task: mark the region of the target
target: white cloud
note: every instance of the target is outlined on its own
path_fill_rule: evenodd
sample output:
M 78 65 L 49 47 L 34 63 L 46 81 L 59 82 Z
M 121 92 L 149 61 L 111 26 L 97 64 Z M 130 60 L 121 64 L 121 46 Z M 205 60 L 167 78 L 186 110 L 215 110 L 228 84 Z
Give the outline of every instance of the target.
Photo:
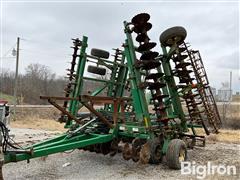
M 73 51 L 69 48 L 71 45 L 71 38 L 78 37 L 85 35 L 89 36 L 89 50 L 95 47 L 110 50 L 121 45 L 125 37 L 123 30 L 123 20 L 130 21 L 133 16 L 141 12 L 146 12 L 150 14 L 153 27 L 149 33 L 151 39 L 159 44 L 159 36 L 162 31 L 171 26 L 180 25 L 184 26 L 188 32 L 187 41 L 189 41 L 194 49 L 199 49 L 202 55 L 210 80 L 215 87 L 219 88 L 221 82 L 228 81 L 228 77 L 229 71 L 233 71 L 233 77 L 240 77 L 237 73 L 239 62 L 239 11 L 237 3 L 145 3 L 133 3 L 4 3 L 3 12 L 3 52 L 7 51 L 16 40 L 17 35 L 26 40 L 21 42 L 21 54 L 20 72 L 24 72 L 24 68 L 30 63 L 39 63 L 47 65 L 59 75 L 65 75 L 65 70 L 69 65 L 66 63 L 71 59 L 70 55 Z M 13 62 L 3 58 L 3 68 L 15 69 Z M 160 51 L 160 45 L 155 49 Z M 233 84 L 239 82 L 235 79 Z

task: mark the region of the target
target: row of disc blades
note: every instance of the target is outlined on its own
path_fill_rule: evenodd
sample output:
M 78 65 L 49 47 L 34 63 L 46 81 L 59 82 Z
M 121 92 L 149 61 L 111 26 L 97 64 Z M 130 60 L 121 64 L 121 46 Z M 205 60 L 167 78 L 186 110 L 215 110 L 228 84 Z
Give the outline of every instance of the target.
M 104 155 L 110 154 L 110 156 L 114 156 L 118 151 L 118 144 L 119 142 L 114 140 L 106 143 L 95 144 L 87 146 L 81 149 L 84 149 L 82 150 L 98 153 L 100 153 Z
M 156 42 L 150 42 L 150 38 L 148 37 L 147 32 L 151 29 L 152 25 L 152 24 L 147 21 L 150 19 L 150 15 L 145 13 L 141 13 L 132 18 L 133 32 L 137 33 L 136 40 L 139 44 L 139 45 L 136 50 L 138 52 L 141 54 L 140 59 L 136 61 L 135 65 L 142 70 L 145 70 L 146 75 L 145 77 L 145 81 L 140 84 L 139 87 L 143 89 L 148 89 L 151 91 L 152 99 L 154 105 L 154 109 L 152 110 L 156 111 L 157 119 L 157 121 L 161 121 L 162 122 L 166 125 L 168 120 L 166 112 L 166 108 L 163 103 L 163 98 L 167 97 L 167 95 L 162 94 L 161 88 L 165 87 L 166 85 L 162 80 L 163 73 L 159 73 L 158 70 L 161 64 L 159 60 L 156 60 L 156 57 L 160 54 L 157 52 L 152 51 L 152 49 L 156 46 Z M 153 69 L 157 73 L 152 72 Z
M 172 61 L 174 62 L 175 66 L 175 70 L 173 71 L 173 75 L 179 78 L 179 82 L 180 84 L 178 87 L 183 90 L 184 93 L 182 97 L 185 100 L 186 106 L 188 110 L 190 120 L 195 122 L 196 123 L 200 123 L 202 122 L 201 113 L 202 113 L 199 109 L 202 104 L 201 97 L 200 99 L 200 94 L 196 90 L 196 93 L 194 93 L 194 88 L 195 88 L 195 91 L 197 87 L 191 87 L 193 88 L 190 89 L 185 91 L 185 88 L 187 88 L 193 84 L 195 79 L 191 74 L 193 72 L 191 68 L 192 64 L 189 59 L 188 48 L 184 42 L 183 44 L 179 45 L 178 50 L 172 56 Z

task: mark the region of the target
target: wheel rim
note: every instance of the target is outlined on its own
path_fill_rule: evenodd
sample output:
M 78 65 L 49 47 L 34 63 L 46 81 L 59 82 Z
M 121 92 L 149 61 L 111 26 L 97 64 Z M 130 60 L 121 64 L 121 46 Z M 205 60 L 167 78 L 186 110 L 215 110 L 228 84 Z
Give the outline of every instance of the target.
M 179 153 L 179 161 L 181 162 L 185 160 L 185 150 L 183 149 L 181 149 Z

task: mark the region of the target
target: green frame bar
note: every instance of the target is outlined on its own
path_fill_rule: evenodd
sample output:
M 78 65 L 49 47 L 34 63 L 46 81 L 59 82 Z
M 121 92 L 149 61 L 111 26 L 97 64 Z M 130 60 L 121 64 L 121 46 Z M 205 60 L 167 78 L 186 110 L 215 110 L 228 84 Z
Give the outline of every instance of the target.
M 68 139 L 66 134 L 56 138 L 40 143 L 33 145 L 33 153 L 31 154 L 24 153 L 18 154 L 12 152 L 6 153 L 4 155 L 4 163 L 15 162 L 21 161 L 44 156 L 56 153 L 84 147 L 89 145 L 103 143 L 111 141 L 114 137 L 114 134 L 101 135 L 99 134 L 82 134 Z M 28 147 L 29 150 L 32 147 Z
M 127 59 L 128 68 L 129 72 L 129 76 L 131 88 L 131 92 L 133 99 L 133 104 L 136 116 L 136 120 L 137 119 L 139 123 L 143 124 L 143 121 L 145 126 L 151 126 L 151 122 L 149 113 L 147 101 L 145 95 L 144 90 L 140 89 L 138 86 L 141 82 L 141 74 L 139 69 L 135 68 L 135 62 L 136 58 L 135 49 L 129 27 L 128 28 L 128 24 L 125 20 L 124 25 L 125 29 L 125 33 L 127 38 L 125 41 L 124 48 L 124 52 Z
M 82 40 L 82 44 L 80 52 L 78 64 L 76 74 L 76 84 L 72 93 L 71 92 L 71 97 L 76 98 L 81 94 L 83 86 L 83 82 L 82 79 L 85 67 L 86 61 L 86 49 L 88 46 L 87 42 L 88 38 L 89 37 L 83 36 Z M 79 109 L 79 105 L 80 105 L 79 101 L 73 100 L 72 99 L 69 103 L 69 112 L 75 116 L 76 116 Z M 66 126 L 67 126 L 71 125 L 72 121 L 68 121 L 67 123 L 66 121 Z
M 169 94 L 170 94 L 173 111 L 173 113 L 172 115 L 178 116 L 181 120 L 181 125 L 182 131 L 188 131 L 185 115 L 183 110 L 179 96 L 179 94 L 177 91 L 176 84 L 174 78 L 172 74 L 172 68 L 171 70 L 170 60 L 172 53 L 175 49 L 175 46 L 171 47 L 169 51 L 167 51 L 166 47 L 162 46 L 161 46 L 163 53 L 162 65 L 165 76 L 165 81 L 167 85 Z

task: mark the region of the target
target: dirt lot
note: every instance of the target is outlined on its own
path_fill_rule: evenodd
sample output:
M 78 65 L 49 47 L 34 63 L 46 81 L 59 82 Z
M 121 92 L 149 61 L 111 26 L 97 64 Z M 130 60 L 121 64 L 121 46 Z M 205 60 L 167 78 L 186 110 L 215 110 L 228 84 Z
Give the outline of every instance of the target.
M 165 161 L 159 165 L 145 165 L 131 161 L 124 161 L 120 153 L 113 157 L 88 152 L 80 150 L 76 150 L 72 152 L 61 153 L 42 158 L 32 159 L 28 165 L 27 161 L 7 164 L 3 166 L 4 179 L 11 180 L 17 179 L 18 180 L 33 179 L 37 180 L 48 179 L 63 179 L 70 180 L 85 179 L 196 179 L 196 175 L 181 175 L 181 172 L 176 170 L 171 170 L 166 166 Z M 236 165 L 238 174 L 228 176 L 214 175 L 210 175 L 204 178 L 207 179 L 239 179 L 240 163 L 240 142 L 239 135 L 240 131 L 235 131 L 224 130 L 218 135 L 213 135 L 207 138 L 206 147 L 196 147 L 192 150 L 188 150 L 188 157 L 189 161 L 195 161 L 197 165 L 206 165 L 207 161 L 209 161 L 215 165 L 223 164 L 228 165 Z M 13 128 L 11 133 L 15 135 L 15 140 L 23 144 L 28 144 L 51 137 L 61 132 L 57 131 L 51 131 L 28 129 Z M 226 141 L 226 136 L 233 140 Z
M 8 180 L 18 179 L 22 180 L 29 179 L 70 179 L 136 179 L 196 179 L 198 175 L 182 175 L 180 171 L 175 170 L 171 170 L 166 166 L 165 161 L 159 165 L 145 165 L 131 161 L 124 161 L 120 153 L 113 157 L 107 156 L 99 154 L 87 152 L 80 150 L 76 150 L 71 153 L 69 152 L 51 155 L 45 158 L 40 158 L 32 159 L 28 165 L 26 161 L 22 162 L 12 163 L 4 165 L 3 170 L 4 178 Z M 207 161 L 209 161 L 214 165 L 218 165 L 222 164 L 227 165 L 233 165 L 237 167 L 237 175 L 224 176 L 217 174 L 213 175 L 209 175 L 204 179 L 240 179 L 239 173 L 240 171 L 240 130 L 230 130 L 222 129 L 219 134 L 215 135 L 214 134 L 207 137 L 206 147 L 196 147 L 192 150 L 188 150 L 188 158 L 191 162 L 195 161 L 197 165 L 207 165 Z M 30 110 L 23 115 L 17 117 L 20 118 L 13 122 L 11 122 L 12 132 L 15 136 L 15 140 L 23 144 L 28 144 L 51 137 L 64 131 L 63 124 L 60 124 L 54 120 L 58 117 L 58 113 L 52 113 L 52 110 L 46 111 L 44 109 L 45 114 L 42 116 L 39 112 Z

